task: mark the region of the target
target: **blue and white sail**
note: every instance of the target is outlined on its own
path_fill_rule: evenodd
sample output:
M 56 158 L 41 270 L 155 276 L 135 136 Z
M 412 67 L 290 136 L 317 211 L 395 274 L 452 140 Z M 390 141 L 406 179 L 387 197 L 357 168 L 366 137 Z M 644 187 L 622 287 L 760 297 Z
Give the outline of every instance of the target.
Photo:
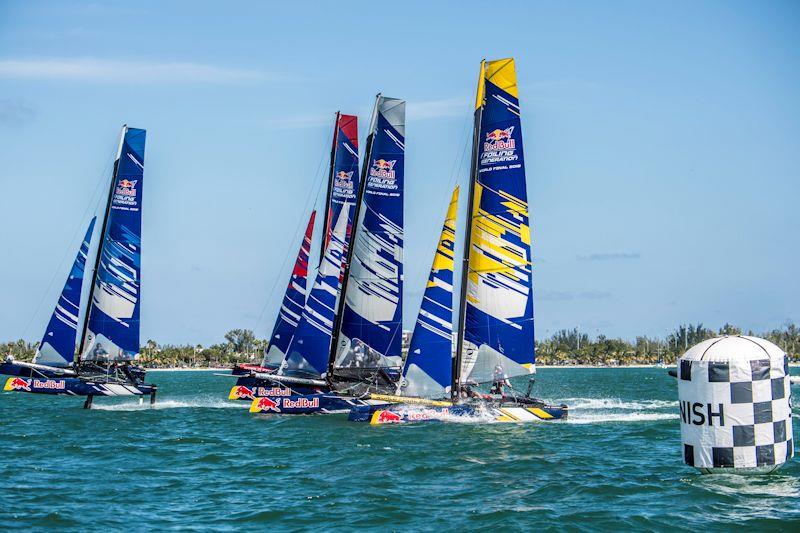
M 461 356 L 460 381 L 489 382 L 499 373 L 512 377 L 534 372 L 534 328 L 531 241 L 519 102 L 514 59 L 482 62 L 476 103 L 477 139 L 471 202 L 472 208 L 467 221 L 471 229 L 466 247 L 469 257 L 465 298 L 464 345 Z
M 305 305 L 308 267 L 311 243 L 316 214 L 316 211 L 312 211 L 292 272 L 273 330 L 269 343 L 264 352 L 264 359 L 261 366 L 279 366 L 284 358 L 288 347 L 295 332 Z
M 74 361 L 77 330 L 80 311 L 81 295 L 85 269 L 85 265 L 96 220 L 95 216 L 91 221 L 47 327 L 34 358 L 34 363 L 65 368 Z
M 126 126 L 123 131 L 115 166 L 110 202 L 107 211 L 105 229 L 98 251 L 99 258 L 89 305 L 86 339 L 81 351 L 81 359 L 88 361 L 124 361 L 134 359 L 139 351 L 140 330 L 141 248 L 141 231 L 143 176 L 146 132 L 142 129 L 130 128 Z
M 304 309 L 294 335 L 287 349 L 286 357 L 279 371 L 280 375 L 288 375 L 317 378 L 326 373 L 330 354 L 334 320 L 336 315 L 337 301 L 340 285 L 340 276 L 349 219 L 349 204 L 345 202 L 333 229 L 314 283 L 308 295 Z
M 436 252 L 409 347 L 409 351 L 403 371 L 400 393 L 406 396 L 437 398 L 445 397 L 451 388 L 452 378 L 453 283 L 454 269 L 454 246 L 459 189 L 457 186 L 452 194 L 445 221 L 443 225 Z
M 355 368 L 400 367 L 402 359 L 401 351 L 402 333 L 404 150 L 405 120 L 405 100 L 378 96 L 371 126 L 372 144 L 367 164 L 366 181 L 352 245 L 353 251 L 346 280 L 343 310 L 336 354 L 335 366 L 339 368 Z

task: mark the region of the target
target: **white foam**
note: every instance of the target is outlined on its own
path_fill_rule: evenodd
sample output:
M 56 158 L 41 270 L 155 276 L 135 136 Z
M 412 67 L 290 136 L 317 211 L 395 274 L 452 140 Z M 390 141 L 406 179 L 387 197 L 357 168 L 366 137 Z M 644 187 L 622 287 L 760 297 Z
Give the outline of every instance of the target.
M 678 408 L 678 401 L 657 400 L 637 401 L 625 401 L 618 398 L 569 398 L 562 401 L 569 406 L 571 412 L 575 410 L 642 410 L 653 409 Z
M 194 399 L 186 401 L 174 400 L 169 400 L 157 401 L 155 405 L 151 406 L 147 400 L 143 404 L 135 403 L 122 403 L 104 404 L 102 401 L 93 403 L 91 410 L 116 411 L 135 411 L 155 409 L 157 410 L 166 409 L 198 408 L 221 409 L 240 409 L 249 408 L 249 402 L 233 401 L 227 401 L 216 398 L 207 398 L 205 399 Z
M 567 419 L 558 422 L 568 424 L 592 424 L 603 423 L 626 422 L 639 422 L 673 419 L 679 419 L 678 413 L 614 413 L 586 415 L 570 413 Z

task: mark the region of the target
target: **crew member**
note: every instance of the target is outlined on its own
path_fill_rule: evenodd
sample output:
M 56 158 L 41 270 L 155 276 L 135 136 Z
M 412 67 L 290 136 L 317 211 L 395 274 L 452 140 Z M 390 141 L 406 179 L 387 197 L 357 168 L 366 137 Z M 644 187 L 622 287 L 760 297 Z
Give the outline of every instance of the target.
M 511 388 L 511 385 L 506 374 L 505 373 L 502 366 L 499 363 L 494 369 L 492 379 L 493 379 L 492 386 L 490 390 L 490 394 L 504 396 L 504 388 L 507 387 Z

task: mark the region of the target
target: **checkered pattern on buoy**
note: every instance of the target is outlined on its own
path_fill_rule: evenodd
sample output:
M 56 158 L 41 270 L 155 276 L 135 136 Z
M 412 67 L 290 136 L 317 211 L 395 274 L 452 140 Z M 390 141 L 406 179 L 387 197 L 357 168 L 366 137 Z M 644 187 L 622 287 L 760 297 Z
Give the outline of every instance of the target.
M 743 358 L 740 352 L 728 360 L 719 356 L 719 352 L 703 361 L 705 350 L 700 355 L 690 350 L 679 362 L 678 377 L 680 410 L 684 460 L 688 465 L 702 469 L 748 469 L 757 468 L 763 470 L 779 466 L 792 458 L 794 454 L 791 418 L 790 385 L 787 356 L 780 350 L 754 350 L 753 358 Z

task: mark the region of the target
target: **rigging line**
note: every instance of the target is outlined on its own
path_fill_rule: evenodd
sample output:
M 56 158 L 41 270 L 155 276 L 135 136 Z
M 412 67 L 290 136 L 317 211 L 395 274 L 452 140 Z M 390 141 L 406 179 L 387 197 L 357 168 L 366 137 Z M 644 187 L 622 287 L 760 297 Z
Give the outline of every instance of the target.
M 469 106 L 462 125 L 460 137 L 463 141 L 460 155 L 456 155 L 451 166 L 450 175 L 447 186 L 446 192 L 447 198 L 452 198 L 452 192 L 459 180 L 463 167 L 467 149 L 471 144 L 469 132 L 472 121 L 472 102 L 470 101 Z M 420 287 L 425 279 L 427 288 L 427 280 L 430 274 L 430 270 L 422 270 L 418 272 L 414 279 L 413 287 Z M 413 335 L 419 313 L 422 303 L 421 299 L 418 311 L 414 319 L 411 330 Z M 455 258 L 455 246 L 457 239 L 457 229 L 458 213 L 456 213 L 454 244 L 454 260 Z M 438 246 L 441 233 L 441 228 L 436 236 L 436 246 L 435 250 L 438 250 Z M 456 269 L 454 262 L 453 277 L 454 282 Z M 449 201 L 448 206 L 445 211 L 445 218 L 449 209 Z M 424 298 L 425 289 L 423 289 L 421 297 Z
M 310 209 L 316 207 L 321 190 L 322 181 L 320 178 L 320 173 L 325 159 L 330 156 L 326 152 L 324 147 L 320 150 L 321 156 L 317 168 L 314 174 L 315 187 L 316 191 L 312 195 L 313 187 L 306 198 L 301 215 L 298 221 L 291 241 L 288 245 L 289 249 L 287 253 L 283 254 L 284 258 L 279 271 L 281 275 L 286 269 L 288 262 L 292 260 L 292 252 L 291 248 L 295 246 L 301 233 L 304 235 L 305 229 L 308 223 L 308 218 Z M 278 285 L 281 279 L 280 275 L 276 275 L 268 296 L 260 312 L 253 330 L 255 331 L 264 323 L 263 320 L 267 309 L 272 302 Z M 330 145 L 333 142 L 331 137 L 326 140 L 326 145 Z M 308 282 L 308 275 L 307 273 L 306 288 L 307 293 L 310 289 Z M 310 245 L 309 250 L 309 264 L 311 264 L 310 258 L 312 248 Z M 315 221 L 315 226 L 319 226 L 319 221 Z M 268 335 L 272 332 L 267 331 Z
M 102 177 L 107 176 L 109 169 L 113 163 L 116 153 L 116 146 L 117 142 L 115 141 L 115 148 L 111 151 L 101 175 L 101 179 L 97 180 L 94 191 L 90 197 L 86 207 L 81 217 L 81 221 L 78 222 L 60 260 L 49 281 L 39 301 L 22 331 L 22 338 L 27 337 L 30 328 L 33 323 L 41 312 L 44 304 L 51 292 L 54 284 L 59 276 L 63 271 L 65 261 L 71 256 L 71 252 L 75 250 L 74 242 L 78 237 L 81 231 L 85 232 L 87 227 L 86 223 L 86 219 L 91 210 L 93 204 L 95 204 L 93 211 L 96 212 L 102 195 L 100 192 L 108 181 Z M 79 301 L 79 317 L 81 311 Z

